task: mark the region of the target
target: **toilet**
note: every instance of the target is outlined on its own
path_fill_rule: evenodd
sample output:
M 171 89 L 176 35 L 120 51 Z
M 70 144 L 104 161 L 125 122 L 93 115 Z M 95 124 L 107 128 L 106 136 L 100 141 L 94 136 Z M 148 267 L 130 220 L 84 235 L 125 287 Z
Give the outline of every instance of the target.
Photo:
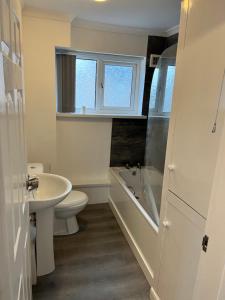
M 61 202 L 57 205 L 55 207 L 54 231 L 54 235 L 68 235 L 73 234 L 79 231 L 79 226 L 77 220 L 76 215 L 84 209 L 88 202 L 88 198 L 86 194 L 80 191 L 72 190 L 68 196 Z M 27 171 L 30 176 L 34 176 L 44 172 L 43 164 L 39 163 L 29 163 L 27 167 Z
M 79 231 L 79 226 L 77 220 L 76 215 L 84 209 L 88 202 L 88 198 L 86 194 L 82 192 L 78 191 L 72 190 L 68 196 L 61 202 L 55 207 L 55 214 L 54 231 L 54 235 L 68 235 L 73 234 Z

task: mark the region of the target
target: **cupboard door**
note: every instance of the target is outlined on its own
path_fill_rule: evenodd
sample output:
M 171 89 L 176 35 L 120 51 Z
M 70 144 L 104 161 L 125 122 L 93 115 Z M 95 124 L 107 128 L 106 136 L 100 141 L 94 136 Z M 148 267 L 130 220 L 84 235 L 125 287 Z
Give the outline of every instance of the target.
M 11 15 L 10 4 L 10 0 L 0 0 L 0 19 L 1 37 L 1 43 L 0 47 L 2 51 L 5 55 L 9 55 L 10 54 L 11 46 Z
M 174 170 L 170 170 L 169 189 L 182 199 L 204 217 L 207 217 L 208 206 L 221 134 L 222 125 L 225 113 L 225 82 L 224 78 L 225 62 L 225 39 L 220 38 L 225 35 L 224 9 L 223 11 L 223 21 L 218 25 L 213 17 L 214 23 L 208 20 L 209 11 L 211 11 L 210 15 L 221 15 L 222 2 L 225 4 L 224 0 L 217 6 L 213 1 L 195 0 L 190 7 L 186 31 L 185 47 L 182 50 L 182 54 L 177 62 L 177 71 L 174 92 L 174 111 L 175 123 L 172 143 L 172 153 L 170 163 L 174 166 Z M 215 130 L 214 125 L 216 119 L 217 125 Z M 215 53 L 215 45 L 220 45 L 216 49 Z M 196 14 L 201 10 L 201 15 Z M 205 25 L 203 29 L 201 24 Z
M 162 253 L 162 258 L 159 278 L 158 293 L 161 300 L 190 300 L 192 297 L 201 250 L 201 245 L 204 232 L 205 220 L 183 202 L 176 197 L 176 196 L 169 192 L 168 195 L 168 204 L 166 218 L 167 218 L 166 222 L 164 242 Z

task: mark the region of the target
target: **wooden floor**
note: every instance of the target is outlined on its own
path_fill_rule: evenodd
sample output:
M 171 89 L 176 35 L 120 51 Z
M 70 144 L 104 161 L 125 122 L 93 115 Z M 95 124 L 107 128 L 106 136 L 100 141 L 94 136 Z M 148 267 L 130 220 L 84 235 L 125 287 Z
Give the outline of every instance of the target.
M 79 216 L 80 232 L 74 235 L 65 237 L 56 237 L 54 243 L 55 251 L 56 269 L 52 274 L 38 278 L 38 285 L 33 288 L 33 299 L 36 300 L 149 300 L 149 292 L 150 288 L 117 223 L 108 205 L 109 204 L 99 204 L 95 205 L 89 205 Z

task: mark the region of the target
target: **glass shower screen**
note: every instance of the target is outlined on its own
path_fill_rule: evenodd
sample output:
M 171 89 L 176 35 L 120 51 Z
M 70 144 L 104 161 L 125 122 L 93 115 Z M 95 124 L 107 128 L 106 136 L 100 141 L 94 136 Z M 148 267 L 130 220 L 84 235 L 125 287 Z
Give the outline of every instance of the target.
M 177 45 L 173 45 L 165 50 L 162 54 L 154 71 L 151 89 L 149 109 L 145 155 L 145 166 L 143 171 L 144 187 L 144 192 L 146 200 L 151 208 L 151 219 L 159 226 L 160 209 L 161 205 L 161 198 L 166 150 L 170 115 L 172 104 L 173 89 L 174 83 L 175 73 L 176 53 Z

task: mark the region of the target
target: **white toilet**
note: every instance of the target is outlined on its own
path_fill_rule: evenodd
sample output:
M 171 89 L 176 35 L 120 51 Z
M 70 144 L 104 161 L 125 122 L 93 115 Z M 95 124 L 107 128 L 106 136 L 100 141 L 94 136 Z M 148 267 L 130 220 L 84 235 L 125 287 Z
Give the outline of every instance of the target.
M 61 202 L 55 207 L 55 216 L 54 231 L 54 235 L 66 235 L 73 234 L 79 231 L 79 226 L 77 220 L 76 215 L 84 209 L 88 202 L 88 198 L 86 194 L 82 192 L 72 190 L 68 196 Z
M 76 233 L 79 229 L 79 224 L 78 226 L 76 215 L 84 209 L 88 202 L 88 198 L 86 194 L 82 192 L 72 190 L 68 196 L 61 202 L 55 207 L 54 233 L 54 235 L 67 235 Z M 28 174 L 32 176 L 39 174 L 44 172 L 43 164 L 39 163 L 29 163 L 27 167 Z

